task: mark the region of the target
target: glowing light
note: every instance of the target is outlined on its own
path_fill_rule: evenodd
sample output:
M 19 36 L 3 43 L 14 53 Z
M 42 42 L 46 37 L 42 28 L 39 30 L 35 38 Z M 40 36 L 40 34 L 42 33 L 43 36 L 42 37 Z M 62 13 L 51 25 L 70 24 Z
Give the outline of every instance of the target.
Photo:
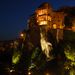
M 10 70 L 10 72 L 16 71 L 14 70 Z
M 31 72 L 28 72 L 28 75 L 31 75 Z
M 37 13 L 40 17 L 40 15 L 48 14 L 48 10 L 46 9 L 40 9 L 42 10 L 38 10 Z
M 51 16 L 47 16 L 47 20 L 51 21 L 52 20 Z
M 62 29 L 65 27 L 62 25 L 61 24 L 59 28 Z
M 19 53 L 15 52 L 12 58 L 12 63 L 17 64 L 19 62 L 20 58 L 20 56 L 21 56 L 19 52 L 17 52 Z
M 37 21 L 39 25 L 47 25 L 50 20 L 51 22 L 51 16 L 49 14 L 49 10 L 47 9 L 41 9 L 36 11 L 37 17 Z
M 56 26 L 58 25 L 54 24 L 53 25 L 53 29 L 54 29 L 58 28 Z
M 41 37 L 41 41 L 40 39 L 42 51 L 44 52 L 47 58 L 52 59 L 51 55 L 50 57 L 50 52 L 52 49 L 52 44 L 51 43 L 46 41 L 44 35 L 43 37 L 43 33 L 40 33 Z
M 42 13 L 43 15 L 42 10 L 38 10 L 37 13 L 38 15 L 42 15 Z
M 51 21 L 51 16 L 45 15 L 40 15 L 42 16 L 38 16 L 37 19 L 39 21 Z
M 40 24 L 38 25 L 47 25 L 47 21 L 42 21 L 38 23 Z
M 19 35 L 22 37 L 25 35 L 22 33 Z

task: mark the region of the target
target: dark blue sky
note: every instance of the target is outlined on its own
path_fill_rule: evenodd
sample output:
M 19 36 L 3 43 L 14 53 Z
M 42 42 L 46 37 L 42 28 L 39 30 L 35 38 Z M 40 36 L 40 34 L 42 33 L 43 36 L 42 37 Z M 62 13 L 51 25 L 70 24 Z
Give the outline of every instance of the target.
M 56 9 L 57 9 L 62 6 L 75 6 L 75 0 L 0 0 L 0 40 L 8 40 L 18 37 L 19 33 L 24 29 L 25 29 L 27 24 L 27 20 L 32 13 L 33 15 L 33 13 L 39 5 L 43 3 L 44 2 L 49 2 L 55 10 Z

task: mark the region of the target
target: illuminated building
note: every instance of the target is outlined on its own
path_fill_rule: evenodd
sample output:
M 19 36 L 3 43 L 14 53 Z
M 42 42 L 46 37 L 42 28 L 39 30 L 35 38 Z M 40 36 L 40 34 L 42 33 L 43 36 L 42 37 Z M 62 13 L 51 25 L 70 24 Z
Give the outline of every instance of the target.
M 28 21 L 28 27 L 30 31 L 31 29 L 31 32 L 34 31 L 38 34 L 36 35 L 39 35 L 39 32 L 38 32 L 40 29 L 41 27 L 41 31 L 46 34 L 44 35 L 46 36 L 48 31 L 52 31 L 51 32 L 57 41 L 59 41 L 61 39 L 62 41 L 63 37 L 63 34 L 64 22 L 63 23 L 65 14 L 62 12 L 54 11 L 51 6 L 51 5 L 47 3 L 44 3 L 38 7 L 35 11 L 33 15 L 31 15 Z M 33 33 L 35 34 L 31 33 L 32 37 L 36 38 L 38 37 L 33 37 L 37 34 Z
M 36 18 L 38 25 L 41 25 L 39 26 L 44 25 L 51 26 L 52 16 L 52 9 L 48 3 L 43 3 L 40 7 L 36 9 L 35 14 L 36 12 Z

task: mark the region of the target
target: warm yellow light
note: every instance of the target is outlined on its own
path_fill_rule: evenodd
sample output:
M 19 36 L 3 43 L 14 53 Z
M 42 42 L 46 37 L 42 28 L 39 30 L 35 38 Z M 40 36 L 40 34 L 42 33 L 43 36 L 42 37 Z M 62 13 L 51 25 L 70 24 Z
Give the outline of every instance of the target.
M 48 14 L 48 10 L 46 9 L 42 9 L 43 14 Z
M 50 20 L 51 22 L 51 16 L 49 14 L 48 9 L 43 9 L 39 10 L 35 13 L 37 13 L 37 21 L 39 25 L 47 25 Z
M 38 10 L 37 13 L 39 15 L 48 14 L 48 10 L 46 9 L 40 9 L 42 10 Z
M 57 25 L 55 24 L 53 24 L 53 29 L 56 29 L 57 27 Z
M 42 15 L 42 10 L 38 10 L 37 13 L 38 15 Z
M 31 75 L 31 72 L 28 72 L 28 75 Z
M 42 21 L 44 20 L 44 16 L 38 16 L 37 19 L 38 23 L 40 21 Z
M 60 29 L 63 29 L 64 26 L 60 25 Z
M 43 16 L 38 16 L 37 19 L 38 23 L 40 21 L 51 21 L 51 16 L 45 15 L 41 15 Z
M 20 36 L 23 37 L 24 35 L 22 32 Z
M 46 73 L 46 75 L 50 75 L 50 73 Z
M 42 21 L 38 23 L 40 24 L 38 25 L 47 25 L 47 21 Z
M 47 20 L 50 21 L 51 21 L 51 16 L 47 16 Z

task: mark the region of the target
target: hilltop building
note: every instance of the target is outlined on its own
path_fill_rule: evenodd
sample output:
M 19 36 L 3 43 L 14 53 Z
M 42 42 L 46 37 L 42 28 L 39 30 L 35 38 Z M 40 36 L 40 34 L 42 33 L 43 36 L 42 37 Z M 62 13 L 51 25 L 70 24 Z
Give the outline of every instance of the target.
M 33 15 L 31 16 L 30 17 L 28 21 L 28 27 L 30 31 L 31 29 L 31 37 L 37 38 L 39 34 L 38 30 L 39 32 L 40 28 L 42 32 L 45 33 L 45 37 L 46 36 L 48 31 L 50 31 L 57 41 L 59 41 L 61 39 L 62 41 L 63 37 L 63 33 L 64 21 L 63 23 L 65 14 L 62 12 L 54 11 L 50 5 L 51 4 L 45 3 L 44 3 L 38 7 L 35 11 Z

